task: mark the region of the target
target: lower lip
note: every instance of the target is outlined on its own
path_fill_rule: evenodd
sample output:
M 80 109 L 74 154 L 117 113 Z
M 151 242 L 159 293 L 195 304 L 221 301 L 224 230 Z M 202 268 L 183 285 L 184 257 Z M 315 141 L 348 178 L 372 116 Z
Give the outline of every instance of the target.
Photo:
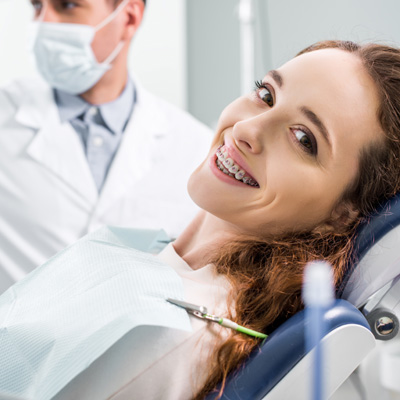
M 229 184 L 242 187 L 245 186 L 249 188 L 252 188 L 252 186 L 248 185 L 243 182 L 239 181 L 235 178 L 228 175 L 223 172 L 217 167 L 216 162 L 217 157 L 215 153 L 209 158 L 209 166 L 214 175 L 220 180 Z

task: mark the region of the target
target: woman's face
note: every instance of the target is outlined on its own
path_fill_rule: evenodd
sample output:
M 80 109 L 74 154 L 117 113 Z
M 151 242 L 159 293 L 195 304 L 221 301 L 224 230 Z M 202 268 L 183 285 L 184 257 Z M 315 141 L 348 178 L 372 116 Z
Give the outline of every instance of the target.
M 341 195 L 357 175 L 360 152 L 365 146 L 379 144 L 383 137 L 381 128 L 377 119 L 378 95 L 374 84 L 356 55 L 337 49 L 325 49 L 312 52 L 296 57 L 277 70 L 269 73 L 258 83 L 254 92 L 238 99 L 225 108 L 220 117 L 215 138 L 208 157 L 191 176 L 188 186 L 191 197 L 202 208 L 221 219 L 227 221 L 232 228 L 244 233 L 257 234 L 279 233 L 312 229 L 321 225 L 330 218 Z

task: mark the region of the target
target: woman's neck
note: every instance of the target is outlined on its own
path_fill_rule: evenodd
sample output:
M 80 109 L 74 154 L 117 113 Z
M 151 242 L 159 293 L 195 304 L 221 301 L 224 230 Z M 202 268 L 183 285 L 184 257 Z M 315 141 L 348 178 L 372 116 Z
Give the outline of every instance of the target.
M 206 265 L 209 261 L 210 254 L 214 253 L 219 247 L 235 236 L 231 226 L 226 222 L 202 210 L 198 214 L 187 227 L 178 237 L 173 244 L 175 250 L 185 261 L 193 269 L 198 269 Z

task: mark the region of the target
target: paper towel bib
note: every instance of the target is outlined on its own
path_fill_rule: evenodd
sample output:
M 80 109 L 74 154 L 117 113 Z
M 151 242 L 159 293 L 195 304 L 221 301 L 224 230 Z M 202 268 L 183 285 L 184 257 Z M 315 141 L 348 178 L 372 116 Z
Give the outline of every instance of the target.
M 134 249 L 135 235 L 139 235 L 140 247 L 157 246 L 159 235 L 142 236 L 138 230 L 104 228 L 86 236 L 58 254 L 5 292 L 0 298 L 0 399 L 26 399 L 43 400 L 50 399 L 128 332 L 141 325 L 152 325 L 191 331 L 189 319 L 185 311 L 166 302 L 166 298 L 183 298 L 183 286 L 180 278 L 174 270 L 151 255 Z M 143 237 L 148 237 L 147 244 L 143 241 Z

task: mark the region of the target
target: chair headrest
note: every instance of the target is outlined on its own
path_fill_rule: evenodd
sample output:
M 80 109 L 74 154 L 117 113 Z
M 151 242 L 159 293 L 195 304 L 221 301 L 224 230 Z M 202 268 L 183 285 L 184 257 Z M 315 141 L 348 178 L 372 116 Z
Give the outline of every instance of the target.
M 376 212 L 368 218 L 359 226 L 356 239 L 352 259 L 357 261 L 349 266 L 342 284 L 337 293 L 338 297 L 344 298 L 353 304 L 358 307 L 362 306 L 368 299 L 372 295 L 400 274 L 400 192 L 378 208 Z

